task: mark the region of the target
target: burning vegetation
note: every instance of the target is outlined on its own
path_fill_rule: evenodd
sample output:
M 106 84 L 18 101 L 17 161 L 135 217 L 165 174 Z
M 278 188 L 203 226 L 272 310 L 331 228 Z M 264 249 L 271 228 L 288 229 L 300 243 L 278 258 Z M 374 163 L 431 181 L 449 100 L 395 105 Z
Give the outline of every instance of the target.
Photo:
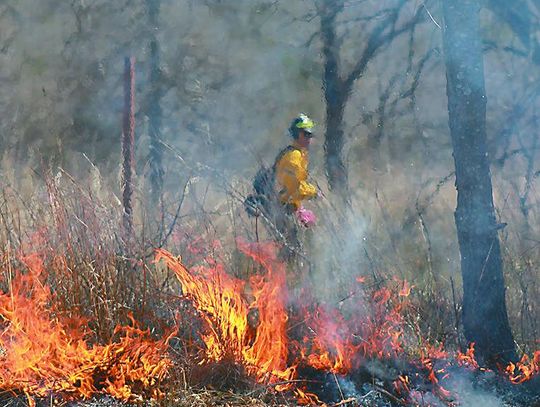
M 246 392 L 263 404 L 402 406 L 466 406 L 472 402 L 462 394 L 465 387 L 502 389 L 507 393 L 533 394 L 540 376 L 540 351 L 524 356 L 518 361 L 488 369 L 476 358 L 474 343 L 460 350 L 451 342 L 433 340 L 423 323 L 417 287 L 399 278 L 383 280 L 362 275 L 353 277 L 346 296 L 338 301 L 320 300 L 310 282 L 291 289 L 291 268 L 281 260 L 276 242 L 250 242 L 238 238 L 234 245 L 240 253 L 232 263 L 221 243 L 199 236 L 173 234 L 171 239 L 178 248 L 175 254 L 163 249 L 147 251 L 152 254 L 124 256 L 122 246 L 115 246 L 115 233 L 107 234 L 107 221 L 89 201 L 75 220 L 51 182 L 49 194 L 54 222 L 39 226 L 18 245 L 6 244 L 1 256 L 0 331 L 0 401 L 21 397 L 31 405 L 47 398 L 65 404 L 107 395 L 126 403 L 151 401 L 168 406 L 194 405 L 197 392 L 208 391 L 204 404 L 214 404 L 232 389 L 237 399 L 222 402 L 238 405 Z M 529 406 L 533 396 L 526 396 L 525 401 L 509 405 Z
M 337 403 L 347 401 L 360 403 L 362 399 L 361 386 L 376 381 L 372 387 L 396 405 L 460 405 L 460 396 L 444 387 L 453 375 L 460 375 L 463 371 L 490 372 L 479 366 L 474 354 L 474 344 L 470 344 L 465 352 L 452 353 L 423 341 L 419 332 L 409 325 L 411 305 L 410 297 L 413 287 L 405 281 L 395 281 L 391 284 L 370 290 L 359 285 L 353 307 L 354 314 L 346 316 L 337 307 L 319 304 L 309 296 L 309 289 L 301 294 L 302 302 L 287 293 L 286 266 L 279 261 L 273 244 L 249 244 L 239 240 L 238 247 L 243 253 L 263 266 L 264 271 L 251 277 L 249 282 L 228 275 L 222 265 L 213 261 L 190 270 L 176 257 L 164 250 L 157 250 L 156 261 L 164 261 L 179 279 L 184 297 L 191 302 L 204 322 L 201 333 L 202 344 L 200 363 L 227 361 L 241 365 L 258 382 L 279 392 L 292 392 L 299 404 Z M 538 359 L 540 352 L 536 352 L 532 360 L 525 356 L 520 362 L 499 368 L 509 382 L 516 384 L 531 380 L 538 372 Z M 374 366 L 392 366 L 390 377 Z M 257 314 L 255 322 L 252 316 L 253 312 Z
M 22 262 L 26 267 L 27 273 L 16 271 L 12 280 L 8 282 L 10 291 L 0 294 L 0 389 L 13 395 L 25 394 L 30 405 L 35 405 L 34 398 L 43 398 L 53 394 L 68 400 L 87 399 L 100 394 L 107 394 L 123 401 L 138 401 L 148 398 L 160 399 L 164 394 L 160 388 L 166 378 L 172 363 L 167 354 L 170 334 L 158 340 L 152 340 L 149 331 L 140 330 L 133 319 L 131 326 L 118 326 L 114 332 L 115 340 L 107 344 L 101 345 L 92 341 L 92 333 L 85 318 L 76 315 L 68 316 L 55 308 L 55 296 L 45 282 L 43 261 L 37 254 L 23 257 Z
M 0 406 L 15 402 L 68 405 L 105 400 L 166 406 L 239 405 L 244 395 L 251 405 L 358 405 L 375 407 L 540 406 L 538 235 L 538 114 L 540 50 L 540 1 L 445 0 L 441 2 L 316 0 L 312 2 L 220 1 L 63 2 L 18 0 L 0 4 L 2 83 L 8 89 L 3 100 L 0 213 Z M 119 121 L 118 52 L 134 53 L 125 56 L 123 126 L 115 131 L 113 121 Z M 122 133 L 121 191 L 105 187 L 114 180 L 115 133 Z M 278 128 L 292 136 L 270 166 L 265 161 L 278 142 Z M 310 160 L 310 147 L 314 136 L 322 141 L 324 160 Z M 315 119 L 301 112 L 288 124 L 283 120 L 302 104 Z M 215 236 L 223 238 L 231 249 L 224 256 Z M 453 277 L 461 270 L 456 290 Z M 247 170 L 254 174 L 248 188 Z M 162 40 L 177 39 L 163 48 Z M 148 137 L 139 138 L 143 126 Z
M 250 243 L 238 239 L 237 248 L 259 268 L 246 280 L 234 276 L 228 272 L 224 263 L 198 249 L 199 242 L 187 248 L 188 253 L 204 257 L 189 269 L 180 258 L 163 249 L 156 249 L 154 262 L 173 272 L 180 284 L 182 309 L 186 312 L 158 336 L 140 328 L 131 315 L 129 325 L 118 325 L 107 342 L 97 337 L 92 319 L 77 310 L 65 311 L 60 305 L 59 295 L 50 285 L 47 270 L 69 261 L 47 263 L 45 254 L 19 255 L 17 261 L 6 257 L 3 262 L 4 290 L 0 296 L 0 389 L 12 397 L 23 396 L 34 406 L 37 400 L 50 397 L 64 401 L 89 399 L 102 394 L 127 402 L 163 401 L 166 394 L 175 391 L 177 371 L 185 372 L 180 355 L 195 361 L 200 376 L 220 365 L 226 370 L 233 366 L 243 371 L 247 379 L 253 381 L 251 392 L 263 391 L 301 405 L 397 405 L 452 406 L 465 405 L 453 383 L 454 378 L 472 374 L 485 376 L 509 386 L 523 386 L 538 379 L 540 371 L 540 351 L 493 371 L 478 365 L 472 343 L 464 352 L 453 353 L 423 339 L 413 298 L 415 287 L 405 281 L 394 280 L 384 284 L 369 284 L 365 277 L 358 277 L 348 297 L 336 304 L 323 303 L 312 296 L 309 285 L 289 293 L 287 266 L 279 259 L 276 243 Z M 198 386 L 194 373 L 184 379 L 184 386 Z M 182 405 L 179 397 L 172 396 L 172 405 Z M 237 388 L 234 377 L 230 387 Z M 189 337 L 181 332 L 190 330 Z

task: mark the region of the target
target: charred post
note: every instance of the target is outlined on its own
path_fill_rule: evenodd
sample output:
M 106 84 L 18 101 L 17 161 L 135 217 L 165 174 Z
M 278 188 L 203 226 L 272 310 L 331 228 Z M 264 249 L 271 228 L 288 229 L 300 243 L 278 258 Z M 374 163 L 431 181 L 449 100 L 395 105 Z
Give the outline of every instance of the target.
M 152 197 L 154 201 L 160 200 L 163 187 L 163 177 L 164 173 L 162 160 L 163 150 L 160 140 L 160 135 L 162 119 L 162 111 L 160 102 L 162 95 L 162 90 L 160 84 L 161 75 L 160 64 L 160 48 L 157 36 L 159 24 L 160 0 L 147 0 L 148 14 L 150 29 L 150 98 L 148 112 L 150 149 L 148 158 L 150 169 L 150 181 L 152 188 Z
M 131 236 L 133 231 L 133 207 L 132 203 L 133 189 L 134 163 L 135 114 L 135 59 L 132 57 L 125 57 L 124 87 L 124 102 L 123 121 L 122 144 L 122 190 L 123 220 L 124 226 L 127 236 Z

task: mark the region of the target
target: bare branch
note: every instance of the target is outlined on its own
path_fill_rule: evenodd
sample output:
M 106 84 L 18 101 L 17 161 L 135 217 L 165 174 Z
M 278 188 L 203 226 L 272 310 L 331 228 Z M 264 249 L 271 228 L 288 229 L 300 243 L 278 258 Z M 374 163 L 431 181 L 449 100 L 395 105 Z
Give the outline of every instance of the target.
M 183 205 L 187 191 L 188 187 L 192 180 L 192 175 L 191 173 L 187 180 L 182 189 L 182 193 L 173 220 L 170 225 L 167 233 L 160 242 L 158 246 L 161 249 L 166 243 L 173 232 L 177 221 L 178 221 L 181 209 Z
M 427 7 L 425 3 L 426 2 L 422 2 L 422 6 L 426 11 L 426 12 L 430 18 L 433 23 L 435 24 L 438 29 L 442 29 L 441 26 L 435 19 Z
M 404 99 L 412 96 L 415 92 L 420 82 L 420 78 L 423 71 L 427 63 L 439 50 L 438 48 L 433 48 L 426 53 L 421 59 L 418 64 L 411 86 L 409 89 L 401 93 L 400 99 Z
M 346 20 L 341 21 L 337 24 L 341 26 L 345 25 L 356 24 L 360 22 L 369 22 L 386 16 L 394 11 L 394 9 L 392 8 L 385 8 L 373 14 L 369 15 L 363 15 L 353 18 Z
M 400 0 L 400 3 L 392 14 L 380 22 L 373 30 L 368 40 L 368 43 L 353 69 L 344 81 L 344 89 L 350 93 L 352 86 L 357 79 L 362 76 L 369 62 L 378 51 L 385 46 L 390 44 L 394 39 L 410 29 L 419 22 L 421 15 L 420 8 L 410 20 L 405 23 L 398 29 L 393 28 L 390 32 L 384 34 L 388 28 L 393 27 L 397 21 L 401 10 L 407 1 Z
M 504 152 L 501 156 L 493 161 L 493 163 L 500 167 L 503 167 L 508 159 L 519 154 L 523 154 L 522 148 L 517 148 L 512 150 L 508 150 L 508 146 L 510 142 L 510 136 L 514 133 L 521 123 L 521 121 L 525 116 L 529 108 L 534 105 L 534 101 L 537 99 L 540 89 L 540 85 L 530 88 L 528 93 L 520 100 L 516 102 L 513 109 L 509 112 L 508 116 L 504 121 L 506 124 L 500 132 L 495 136 L 494 141 L 496 144 L 500 144 L 502 139 L 507 141 L 505 149 L 503 148 Z

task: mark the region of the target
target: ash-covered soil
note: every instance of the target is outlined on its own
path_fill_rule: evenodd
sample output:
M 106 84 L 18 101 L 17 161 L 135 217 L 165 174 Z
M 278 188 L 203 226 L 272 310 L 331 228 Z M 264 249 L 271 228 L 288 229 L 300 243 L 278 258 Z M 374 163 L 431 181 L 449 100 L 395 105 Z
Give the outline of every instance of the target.
M 91 400 L 85 401 L 71 402 L 65 405 L 65 407 L 131 407 L 135 407 L 135 405 L 122 402 L 114 399 L 110 397 L 105 396 L 103 397 L 95 398 Z M 149 403 L 145 403 L 141 405 L 145 407 L 149 407 L 152 405 Z
M 157 404 L 146 403 L 140 404 L 138 406 L 113 399 L 112 397 L 104 396 L 102 397 L 97 397 L 90 400 L 84 401 L 63 402 L 56 398 L 51 398 L 39 400 L 36 400 L 36 407 L 49 407 L 53 406 L 64 407 L 142 407 L 140 406 L 146 407 L 157 406 Z M 26 397 L 22 396 L 17 397 L 9 396 L 0 397 L 0 407 L 28 407 L 28 402 Z
M 454 374 L 453 380 L 446 380 L 445 384 L 452 395 L 451 399 L 443 401 L 427 388 L 419 388 L 412 390 L 409 400 L 397 397 L 390 389 L 386 390 L 387 384 L 382 380 L 372 377 L 371 382 L 362 380 L 354 382 L 354 377 L 341 377 L 328 374 L 324 377 L 318 377 L 320 384 L 310 389 L 319 394 L 328 407 L 336 406 L 357 407 L 401 407 L 405 406 L 440 407 L 540 407 L 540 379 L 535 379 L 524 385 L 516 386 L 492 373 L 469 372 L 470 374 Z M 223 390 L 183 389 L 173 394 L 167 394 L 166 399 L 160 402 L 144 402 L 132 404 L 116 400 L 108 396 L 99 396 L 90 400 L 66 402 L 57 397 L 37 400 L 36 407 L 172 407 L 241 406 L 259 407 L 296 406 L 297 404 L 292 394 L 270 392 L 268 387 L 258 385 L 250 391 L 234 389 Z M 0 407 L 28 407 L 28 402 L 25 396 L 16 397 L 5 394 L 0 396 Z

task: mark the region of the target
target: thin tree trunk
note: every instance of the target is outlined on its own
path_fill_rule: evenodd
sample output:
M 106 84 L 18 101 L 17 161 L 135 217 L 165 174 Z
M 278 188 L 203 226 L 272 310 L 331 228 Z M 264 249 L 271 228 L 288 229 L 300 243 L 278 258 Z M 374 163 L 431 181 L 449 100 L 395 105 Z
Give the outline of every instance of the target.
M 134 158 L 135 117 L 135 59 L 127 57 L 125 59 L 124 88 L 124 105 L 123 120 L 122 153 L 123 161 L 122 170 L 122 200 L 124 212 L 124 225 L 125 231 L 128 237 L 132 236 L 133 226 L 133 211 L 132 200 L 133 190 Z
M 457 204 L 455 219 L 460 250 L 463 285 L 463 318 L 464 332 L 467 340 L 476 344 L 477 355 L 488 364 L 515 357 L 515 348 L 506 310 L 504 281 L 500 248 L 493 202 L 491 177 L 486 142 L 486 101 L 481 43 L 479 28 L 479 2 L 475 0 L 442 0 L 445 24 L 443 36 L 446 62 L 449 121 L 456 172 Z
M 343 118 L 345 102 L 349 92 L 345 92 L 343 81 L 339 75 L 339 56 L 336 42 L 335 21 L 337 14 L 343 9 L 344 5 L 342 1 L 326 0 L 321 5 L 319 9 L 321 24 L 321 33 L 323 44 L 323 54 L 325 61 L 324 69 L 323 86 L 326 103 L 326 130 L 324 147 L 327 176 L 330 188 L 346 200 L 348 199 L 348 179 L 346 167 L 343 161 L 342 154 L 344 143 Z
M 344 104 L 339 102 L 334 105 L 329 103 L 327 98 L 326 120 L 327 124 L 324 148 L 325 152 L 325 160 L 329 184 L 330 188 L 346 200 L 349 194 L 348 189 L 348 175 L 346 167 L 342 157 L 342 152 L 344 145 L 343 118 L 344 108 Z

